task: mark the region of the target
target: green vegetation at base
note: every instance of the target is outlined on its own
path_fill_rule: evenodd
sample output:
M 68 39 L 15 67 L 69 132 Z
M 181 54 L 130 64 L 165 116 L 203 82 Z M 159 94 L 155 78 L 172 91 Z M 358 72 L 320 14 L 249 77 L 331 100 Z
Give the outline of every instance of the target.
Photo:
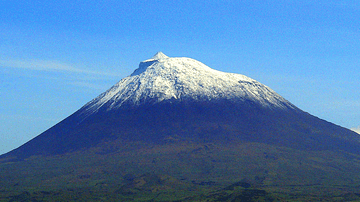
M 266 188 L 261 188 L 251 187 L 245 188 L 237 183 L 221 189 L 213 190 L 213 188 L 198 187 L 194 189 L 193 185 L 189 190 L 183 189 L 176 190 L 172 189 L 166 190 L 155 190 L 153 186 L 147 186 L 125 191 L 121 188 L 116 190 L 113 188 L 105 189 L 101 189 L 94 187 L 71 189 L 41 191 L 27 192 L 29 191 L 17 192 L 6 192 L 0 191 L 0 202 L 8 202 L 29 201 L 33 202 L 44 201 L 50 202 L 73 201 L 82 201 L 86 202 L 97 201 L 155 201 L 161 202 L 170 201 L 201 201 L 214 202 L 218 201 L 233 202 L 239 201 L 254 202 L 299 201 L 354 201 L 352 202 L 360 201 L 360 192 L 356 193 L 352 193 L 334 189 L 329 192 L 325 192 L 320 194 L 311 191 L 307 193 L 298 194 L 284 191 L 283 188 L 287 189 L 290 187 L 277 187 L 277 191 L 273 193 L 269 192 Z M 147 182 L 157 184 L 156 179 L 155 182 Z
M 166 144 L 158 146 L 133 144 L 116 147 L 119 143 L 114 142 L 114 148 L 110 143 L 106 148 L 102 147 L 56 156 L 34 156 L 23 161 L 0 163 L 0 201 L 321 201 L 360 201 L 360 156 L 344 152 L 316 151 L 307 151 L 258 143 L 239 143 L 232 145 L 213 144 L 207 143 L 178 143 Z

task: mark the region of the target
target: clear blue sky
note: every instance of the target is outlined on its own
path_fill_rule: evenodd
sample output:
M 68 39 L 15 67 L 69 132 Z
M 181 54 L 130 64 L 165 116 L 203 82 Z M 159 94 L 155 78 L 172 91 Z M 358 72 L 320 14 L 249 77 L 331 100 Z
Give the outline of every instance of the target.
M 184 56 L 196 59 L 217 70 L 244 74 L 268 86 L 305 111 L 336 124 L 349 128 L 360 128 L 360 0 L 317 0 L 278 0 L 206 1 L 200 0 L 165 1 L 65 0 L 61 1 L 23 0 L 1 0 L 0 6 L 0 154 L 15 148 L 38 135 L 74 112 L 82 106 L 136 69 L 140 61 L 150 58 L 159 50 L 170 56 Z

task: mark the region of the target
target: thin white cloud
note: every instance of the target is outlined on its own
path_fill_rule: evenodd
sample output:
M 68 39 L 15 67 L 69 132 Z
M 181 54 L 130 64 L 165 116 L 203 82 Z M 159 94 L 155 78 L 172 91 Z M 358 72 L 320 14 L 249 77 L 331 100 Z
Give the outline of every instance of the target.
M 58 80 L 62 81 L 62 83 L 79 87 L 97 90 L 102 90 L 106 89 L 106 86 L 110 86 L 114 84 L 106 81 L 112 81 L 116 78 L 119 78 L 119 73 L 114 73 L 102 71 L 95 71 L 77 67 L 64 63 L 56 61 L 46 60 L 8 60 L 0 59 L 0 68 L 19 69 L 43 72 L 46 74 L 32 74 L 31 77 L 37 77 L 45 79 Z M 57 72 L 61 73 L 61 75 L 55 74 L 49 74 L 45 72 Z M 118 81 L 118 79 L 115 80 Z
M 353 107 L 359 108 L 360 106 L 360 100 L 346 100 L 342 99 L 340 100 L 332 101 L 328 103 L 328 106 L 334 108 L 344 107 L 345 106 L 349 108 L 355 108 Z
M 97 84 L 93 82 L 89 81 L 72 81 L 74 82 L 69 82 L 69 84 L 81 87 L 83 87 L 91 89 L 99 90 L 103 90 L 107 88 L 109 88 L 109 86 L 101 85 L 102 84 Z
M 112 76 L 116 76 L 115 74 L 106 72 L 95 71 L 78 68 L 75 67 L 71 65 L 56 61 L 46 60 L 31 60 L 27 61 L 21 60 L 0 60 L 0 67 L 15 68 L 26 69 L 40 71 L 52 71 L 63 72 L 76 73 L 94 75 Z

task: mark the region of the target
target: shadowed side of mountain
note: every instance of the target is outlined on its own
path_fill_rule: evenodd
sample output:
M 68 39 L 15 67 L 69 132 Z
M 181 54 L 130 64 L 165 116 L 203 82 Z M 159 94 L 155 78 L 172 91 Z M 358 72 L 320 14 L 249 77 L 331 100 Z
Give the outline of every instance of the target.
M 239 142 L 257 142 L 300 149 L 321 150 L 341 150 L 353 153 L 360 154 L 359 136 L 354 132 L 315 117 L 299 110 L 291 109 L 268 109 L 250 101 L 236 102 L 223 100 L 216 102 L 166 102 L 135 107 L 125 107 L 121 109 L 108 111 L 103 110 L 84 119 L 81 110 L 61 122 L 22 146 L 2 156 L 4 158 L 24 159 L 34 155 L 53 155 L 89 149 L 102 143 L 117 140 L 121 142 L 140 142 L 156 144 L 165 144 L 172 140 L 197 142 L 202 143 L 207 142 L 211 143 L 218 142 L 226 143 Z

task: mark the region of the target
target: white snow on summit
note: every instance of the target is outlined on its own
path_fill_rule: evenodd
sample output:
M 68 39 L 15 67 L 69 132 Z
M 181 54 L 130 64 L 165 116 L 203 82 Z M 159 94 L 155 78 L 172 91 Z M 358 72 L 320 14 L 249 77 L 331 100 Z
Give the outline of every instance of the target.
M 167 59 L 170 58 L 164 54 L 165 53 L 159 52 L 157 53 L 150 59 L 143 61 L 144 62 L 152 61 L 156 60 L 160 60 Z
M 118 108 L 125 104 L 138 105 L 148 102 L 156 103 L 166 100 L 182 100 L 189 99 L 203 101 L 208 101 L 217 99 L 240 100 L 250 100 L 259 103 L 264 107 L 277 108 L 294 108 L 296 107 L 266 86 L 250 78 L 240 74 L 228 73 L 215 70 L 196 60 L 184 57 L 169 57 L 159 51 L 153 58 L 141 62 L 138 68 L 129 76 L 121 80 L 108 90 L 88 103 L 84 106 L 85 110 L 90 113 L 95 112 L 105 105 L 109 110 Z

